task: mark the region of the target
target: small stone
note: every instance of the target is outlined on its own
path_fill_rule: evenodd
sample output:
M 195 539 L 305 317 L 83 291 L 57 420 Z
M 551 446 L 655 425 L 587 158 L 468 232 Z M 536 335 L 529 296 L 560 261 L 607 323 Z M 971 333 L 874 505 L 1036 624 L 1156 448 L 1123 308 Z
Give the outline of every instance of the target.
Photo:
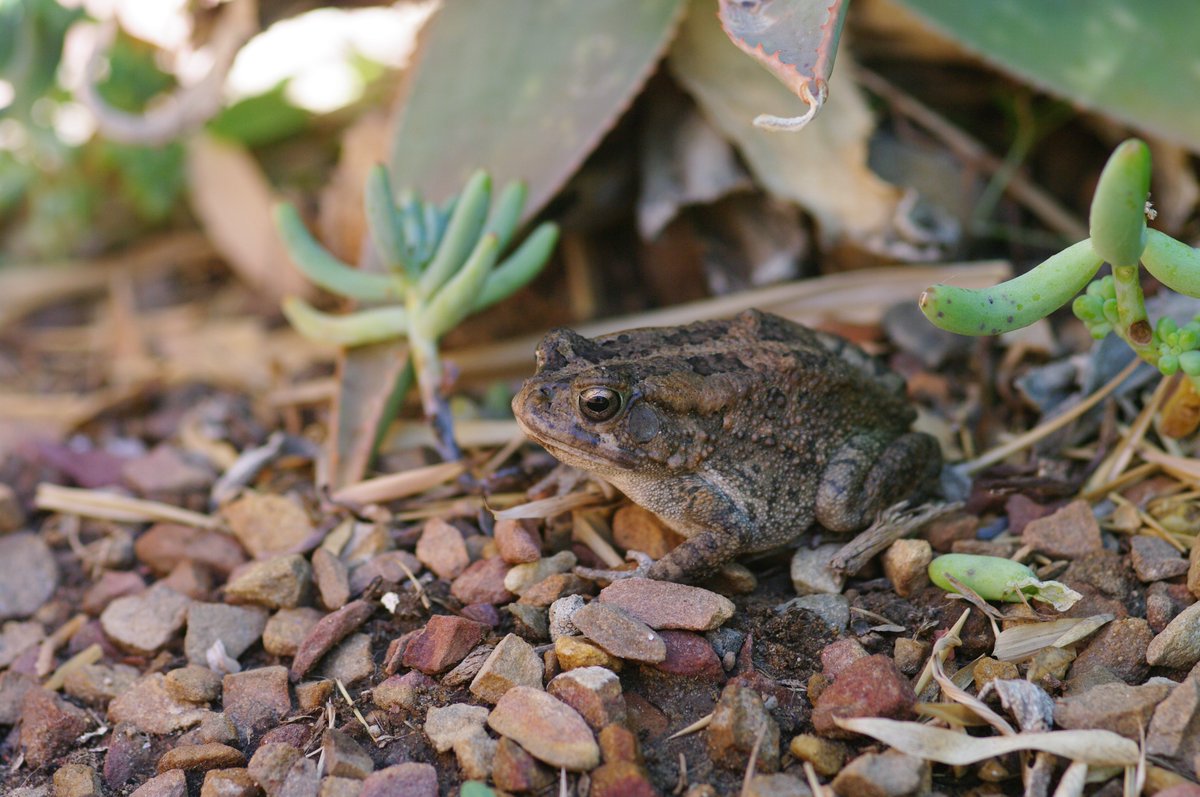
M 336 610 L 346 604 L 351 595 L 348 570 L 338 557 L 324 548 L 319 548 L 313 552 L 311 563 L 314 581 L 322 605 L 331 610 Z
M 97 616 L 113 601 L 122 597 L 142 592 L 146 587 L 144 579 L 137 572 L 106 570 L 89 586 L 80 603 L 81 608 L 90 615 Z
M 515 686 L 541 688 L 544 669 L 543 663 L 529 643 L 514 634 L 508 634 L 491 652 L 470 684 L 469 690 L 472 694 L 488 703 L 496 703 L 504 693 Z
M 845 577 L 834 570 L 831 563 L 837 552 L 843 547 L 842 543 L 819 545 L 815 548 L 802 547 L 797 549 L 791 561 L 790 574 L 794 589 L 798 595 L 819 594 L 823 593 L 832 594 L 841 593 Z
M 377 771 L 364 780 L 360 797 L 438 797 L 438 787 L 437 772 L 433 766 L 425 763 L 407 762 Z
M 467 779 L 485 781 L 491 776 L 492 765 L 498 745 L 496 740 L 491 738 L 482 727 L 477 727 L 474 732 L 461 738 L 455 743 L 453 748 L 463 777 Z
M 761 739 L 756 760 L 756 772 L 772 772 L 779 769 L 780 735 L 779 726 L 766 709 L 759 694 L 753 690 L 739 684 L 731 683 L 725 687 L 712 713 L 712 719 L 707 730 L 707 750 L 714 763 L 727 769 L 743 770 L 747 767 L 750 754 L 757 740 Z
M 950 552 L 955 542 L 962 540 L 974 540 L 979 527 L 979 519 L 975 514 L 957 513 L 942 517 L 930 522 L 920 533 L 923 538 L 929 541 L 933 549 L 940 553 Z
M 493 556 L 472 563 L 454 580 L 451 589 L 452 595 L 464 604 L 485 603 L 500 605 L 508 603 L 514 597 L 505 586 L 505 579 L 509 566 L 500 556 Z
M 260 797 L 262 792 L 244 767 L 223 769 L 214 769 L 206 771 L 199 797 Z
M 905 637 L 898 637 L 894 644 L 893 658 L 901 672 L 910 677 L 916 675 L 924 666 L 930 652 L 930 645 L 925 642 Z
M 349 735 L 341 731 L 331 728 L 325 730 L 322 739 L 322 748 L 325 758 L 325 771 L 329 776 L 364 779 L 374 771 L 374 765 L 370 755 Z
M 8 534 L 21 528 L 25 523 L 25 513 L 19 497 L 13 488 L 7 484 L 0 482 L 0 534 Z
M 1148 622 L 1142 618 L 1128 617 L 1108 623 L 1099 631 L 1078 655 L 1071 668 L 1070 675 L 1073 680 L 1081 677 L 1098 668 L 1103 668 L 1127 683 L 1134 684 L 1144 682 L 1149 671 L 1146 661 L 1146 653 L 1153 634 Z
M 493 534 L 498 552 L 505 563 L 516 564 L 535 562 L 541 557 L 541 544 L 534 521 L 508 519 L 497 521 L 493 530 Z
M 749 780 L 740 797 L 811 797 L 811 791 L 804 781 L 799 777 L 785 773 L 757 774 Z
M 364 600 L 356 600 L 326 615 L 314 625 L 298 646 L 290 672 L 290 677 L 294 681 L 304 677 L 333 647 L 366 622 L 374 611 L 374 604 Z
M 189 702 L 178 700 L 165 689 L 165 676 L 161 673 L 153 673 L 141 678 L 109 703 L 107 717 L 112 724 L 127 722 L 145 733 L 156 734 L 167 734 L 186 729 L 200 722 L 209 712 Z
M 504 693 L 488 717 L 488 725 L 498 733 L 517 742 L 534 757 L 554 767 L 561 767 L 573 771 L 587 771 L 599 764 L 599 750 L 592 733 L 586 722 L 574 709 L 543 691 L 529 687 L 518 686 Z
M 194 664 L 167 672 L 164 678 L 164 689 L 177 700 L 195 703 L 206 703 L 214 701 L 221 696 L 222 679 L 220 675 L 205 667 Z
M 129 797 L 187 797 L 187 785 L 186 776 L 182 770 L 173 770 L 152 778 L 146 782 L 132 793 Z
M 370 635 L 362 633 L 355 633 L 338 644 L 330 653 L 326 655 L 320 668 L 320 675 L 334 681 L 340 680 L 343 684 L 350 685 L 367 679 L 374 675 L 375 666 L 372 652 Z
M 674 630 L 662 630 L 660 634 L 666 649 L 666 656 L 663 661 L 653 664 L 654 669 L 672 675 L 696 678 L 709 681 L 720 681 L 725 677 L 725 673 L 720 661 L 708 640 L 693 632 Z
M 241 740 L 255 740 L 276 724 L 291 711 L 291 701 L 288 688 L 288 673 L 286 668 L 281 666 L 269 666 L 223 676 L 223 703 L 225 713 L 237 729 Z
M 34 621 L 24 622 L 10 621 L 5 623 L 0 631 L 0 668 L 8 667 L 23 653 L 44 639 L 45 633 L 42 624 Z
M 1165 759 L 1183 769 L 1200 755 L 1200 671 L 1194 669 L 1154 710 L 1146 737 L 1146 752 L 1158 758 Z
M 1189 569 L 1189 564 L 1170 543 L 1157 537 L 1138 535 L 1130 539 L 1130 557 L 1134 571 L 1139 580 L 1146 583 L 1176 578 L 1187 573 Z
M 549 632 L 547 611 L 541 608 L 518 603 L 509 603 L 503 608 L 514 618 L 513 630 L 527 640 L 538 641 L 547 639 Z
M 1006 500 L 1005 511 L 1009 520 L 1009 533 L 1015 536 L 1021 536 L 1029 522 L 1048 516 L 1055 511 L 1055 507 L 1037 503 L 1022 493 L 1015 493 Z
M 1017 665 L 1010 661 L 1001 661 L 985 656 L 978 660 L 973 671 L 974 683 L 978 694 L 987 684 L 996 679 L 1005 680 L 1019 679 L 1020 675 Z
M 161 583 L 196 601 L 208 601 L 214 589 L 214 577 L 211 570 L 202 565 L 189 561 L 179 563 Z
M 481 644 L 474 649 L 457 665 L 450 671 L 442 677 L 441 682 L 445 687 L 454 688 L 471 683 L 478 674 L 496 646 Z
M 847 748 L 842 744 L 810 734 L 801 734 L 793 737 L 789 745 L 789 752 L 797 759 L 811 763 L 818 775 L 826 778 L 831 777 L 839 772 L 844 765 L 847 755 Z
M 931 765 L 927 761 L 892 750 L 879 753 L 865 753 L 852 760 L 832 781 L 833 790 L 842 797 L 919 797 L 930 793 L 931 787 Z
M 274 613 L 267 622 L 263 632 L 263 646 L 267 653 L 282 657 L 295 655 L 300 644 L 324 615 L 321 611 L 310 607 L 298 607 L 300 608 L 281 609 Z
M 558 663 L 562 670 L 567 671 L 580 667 L 595 666 L 600 666 L 616 671 L 620 671 L 622 664 L 621 660 L 611 655 L 598 646 L 584 639 L 577 637 L 564 636 L 555 641 L 554 650 Z
M 640 765 L 644 763 L 638 743 L 636 734 L 624 725 L 610 724 L 601 729 L 598 735 L 602 758 L 606 763 L 612 763 L 618 761 L 627 761 Z
M 487 721 L 489 712 L 487 708 L 463 703 L 459 703 L 441 707 L 429 707 L 424 727 L 425 734 L 438 752 L 445 752 L 452 749 L 459 740 L 468 736 L 481 729 Z
M 1156 634 L 1162 632 L 1174 617 L 1196 601 L 1185 585 L 1162 582 L 1155 582 L 1148 585 L 1145 591 L 1145 617 L 1152 631 Z
M 1026 679 L 1048 691 L 1058 691 L 1070 666 L 1075 659 L 1075 651 L 1065 648 L 1048 647 L 1041 650 L 1033 656 L 1026 668 Z
M 1099 526 L 1087 501 L 1077 500 L 1045 517 L 1032 520 L 1023 529 L 1022 539 L 1026 544 L 1054 558 L 1077 559 L 1102 548 Z
M 647 774 L 644 769 L 630 762 L 620 761 L 609 764 L 607 763 L 598 767 L 590 773 L 592 797 L 657 797 L 660 793 L 650 782 Z
M 311 566 L 303 556 L 296 554 L 250 563 L 236 573 L 225 586 L 226 597 L 233 603 L 245 603 L 261 605 L 270 609 L 293 608 L 305 602 L 311 590 Z
M 894 542 L 885 552 L 882 558 L 885 575 L 891 582 L 896 593 L 902 597 L 910 597 L 926 587 L 929 583 L 927 569 L 932 559 L 932 547 L 928 541 L 921 539 L 901 539 Z
M 187 611 L 187 629 L 184 646 L 185 653 L 190 663 L 205 666 L 208 662 L 208 652 L 218 640 L 223 644 L 225 652 L 229 657 L 236 659 L 261 638 L 268 619 L 267 611 L 258 607 L 243 607 L 214 603 L 191 603 Z
M 651 512 L 637 505 L 629 504 L 617 510 L 612 520 L 613 542 L 622 549 L 638 551 L 647 555 L 656 560 L 662 558 L 682 542 L 683 537 L 669 528 Z
M 20 726 L 20 746 L 27 764 L 34 768 L 42 767 L 75 748 L 77 738 L 90 728 L 91 722 L 86 712 L 72 705 L 46 689 L 35 687 L 26 691 L 21 705 Z
M 278 793 L 277 797 L 317 797 L 320 786 L 320 780 L 316 762 L 306 757 L 300 757 L 288 771 L 283 784 Z
M 1187 574 L 1186 583 L 1188 591 L 1193 597 L 1200 598 L 1200 545 L 1193 545 L 1190 550 L 1189 557 L 1189 569 Z
M 517 595 L 523 594 L 527 589 L 553 574 L 567 572 L 576 565 L 577 561 L 575 554 L 570 551 L 562 551 L 550 557 L 542 558 L 535 562 L 516 565 L 510 568 L 504 579 L 504 586 L 508 591 Z
M 159 773 L 174 769 L 193 771 L 201 771 L 245 766 L 246 761 L 244 755 L 238 750 L 223 744 L 209 743 L 210 744 L 186 745 L 178 746 L 166 752 L 159 760 L 157 767 Z
M 168 643 L 185 625 L 190 599 L 159 583 L 141 593 L 114 600 L 102 613 L 100 621 L 105 634 L 114 642 L 124 648 L 145 655 L 152 654 Z
M 99 707 L 105 706 L 132 686 L 141 673 L 135 668 L 120 664 L 110 667 L 105 665 L 95 664 L 82 666 L 70 669 L 64 678 L 63 691 L 89 705 Z
M 350 586 L 351 594 L 356 595 L 362 593 L 377 577 L 386 583 L 399 584 L 408 583 L 410 574 L 416 575 L 422 568 L 421 564 L 413 554 L 403 550 L 386 550 L 375 555 L 368 561 L 360 566 L 352 568 L 350 575 Z
M 431 675 L 445 671 L 459 662 L 482 640 L 486 627 L 479 623 L 459 617 L 447 615 L 433 615 L 422 630 L 410 641 L 403 656 L 403 665 Z
M 1178 615 L 1158 634 L 1152 639 L 1147 648 L 1146 659 L 1150 665 L 1178 669 L 1190 668 L 1200 661 L 1200 602 L 1190 605 Z
M 1132 686 L 1122 683 L 1106 683 L 1091 687 L 1085 692 L 1056 700 L 1054 714 L 1055 723 L 1065 729 L 1098 729 L 1109 730 L 1137 742 L 1142 731 L 1149 723 L 1155 708 L 1167 695 L 1172 688 L 1165 684 L 1152 682 L 1138 686 Z
M 855 638 L 844 638 L 831 643 L 821 650 L 820 657 L 822 665 L 822 672 L 828 679 L 833 680 L 851 665 L 869 655 L 862 645 Z
M 211 487 L 214 477 L 210 469 L 190 463 L 174 446 L 160 445 L 145 455 L 125 462 L 121 470 L 122 479 L 138 493 L 146 497 L 159 498 L 176 498 L 189 493 L 206 491 Z
M 334 690 L 334 684 L 331 680 L 308 681 L 295 684 L 294 690 L 299 711 L 306 714 L 321 709 L 332 695 Z
M 624 659 L 651 663 L 663 661 L 666 657 L 666 647 L 661 637 L 647 625 L 619 607 L 607 603 L 593 602 L 577 610 L 572 617 L 572 622 L 586 637 L 614 656 Z
M 221 515 L 242 545 L 253 557 L 263 559 L 276 555 L 291 553 L 300 549 L 313 535 L 315 530 L 305 509 L 296 501 L 282 495 L 258 493 L 250 491 L 221 508 Z
M 493 628 L 497 627 L 500 623 L 500 616 L 495 606 L 488 604 L 473 604 L 464 607 L 461 611 L 462 616 Z
M 397 709 L 414 710 L 424 695 L 430 694 L 437 686 L 437 682 L 420 671 L 414 670 L 402 675 L 393 675 L 372 689 L 372 700 L 376 706 L 384 710 Z
M 39 535 L 31 533 L 15 533 L 0 536 L 0 562 L 4 562 L 4 567 L 0 569 L 0 620 L 26 617 L 34 613 L 51 597 L 59 583 L 59 569 L 52 553 L 46 543 Z
M 656 630 L 667 629 L 710 631 L 720 626 L 733 615 L 734 603 L 723 596 L 705 589 L 671 582 L 648 579 L 624 579 L 614 582 L 599 593 L 598 601 L 617 606 Z
M 501 737 L 498 742 L 492 765 L 492 777 L 497 788 L 506 792 L 540 792 L 554 782 L 556 777 L 552 771 L 531 756 L 513 740 Z
M 570 670 L 555 677 L 547 686 L 547 692 L 578 712 L 593 729 L 598 731 L 607 725 L 624 722 L 626 718 L 626 707 L 619 678 L 610 670 L 600 667 L 584 667 Z
M 792 608 L 805 611 L 813 615 L 821 621 L 831 633 L 839 635 L 845 632 L 849 625 L 850 619 L 850 603 L 846 596 L 839 594 L 822 594 L 802 595 L 790 600 L 787 605 Z
M 548 607 L 564 596 L 573 594 L 582 595 L 590 595 L 595 593 L 595 587 L 593 583 L 572 573 L 556 573 L 549 576 L 525 590 L 520 599 L 520 603 L 527 605 L 544 608 Z
M 583 596 L 575 594 L 562 597 L 552 603 L 548 611 L 550 641 L 555 641 L 561 636 L 574 636 L 580 633 L 571 620 L 574 613 L 586 604 Z
M 471 561 L 461 532 L 455 527 L 441 518 L 432 518 L 426 522 L 415 549 L 417 559 L 439 578 L 449 581 L 458 577 L 466 568 Z
M 76 763 L 63 765 L 54 774 L 52 779 L 54 792 L 54 797 L 101 797 L 103 790 L 99 775 L 93 767 Z
M 181 562 L 190 561 L 203 565 L 223 576 L 227 576 L 246 561 L 246 556 L 238 542 L 228 534 L 215 531 L 165 523 L 153 525 L 135 541 L 134 550 L 137 559 L 147 565 L 158 575 L 167 575 Z
M 854 662 L 844 669 L 835 681 L 827 686 L 815 701 L 812 719 L 814 730 L 825 737 L 845 738 L 852 735 L 839 727 L 834 721 L 834 717 L 879 717 L 903 719 L 910 715 L 916 699 L 912 686 L 888 656 L 877 654 Z
M 255 751 L 248 764 L 248 772 L 254 780 L 268 795 L 277 795 L 282 787 L 292 766 L 303 756 L 302 751 L 291 745 L 282 743 L 263 743 Z
M 357 779 L 329 777 L 327 776 L 321 780 L 321 789 L 317 797 L 359 797 L 362 789 L 362 781 Z

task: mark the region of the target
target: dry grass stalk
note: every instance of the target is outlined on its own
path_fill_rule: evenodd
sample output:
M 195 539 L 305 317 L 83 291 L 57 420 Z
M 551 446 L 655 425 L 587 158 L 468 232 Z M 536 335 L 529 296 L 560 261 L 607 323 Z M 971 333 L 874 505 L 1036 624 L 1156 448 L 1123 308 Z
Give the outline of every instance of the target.
M 47 679 L 43 684 L 44 688 L 53 691 L 57 691 L 62 688 L 66 677 L 69 673 L 84 666 L 96 663 L 103 657 L 103 649 L 98 643 L 94 643 L 73 656 L 57 668 Z
M 601 529 L 606 529 L 606 525 L 595 510 L 577 510 L 572 513 L 572 539 L 585 545 L 607 566 L 611 568 L 617 568 L 623 564 L 624 560 L 616 551 L 601 532 Z
M 332 495 L 333 500 L 339 503 L 358 504 L 383 503 L 423 492 L 460 476 L 467 469 L 464 462 L 446 462 L 366 480 L 344 487 Z
M 606 500 L 603 495 L 589 487 L 584 490 L 524 503 L 507 509 L 494 512 L 496 519 L 544 519 L 580 509 L 596 506 Z
M 1167 393 L 1167 388 L 1171 381 L 1169 378 L 1161 378 L 1150 399 L 1144 406 L 1127 433 L 1123 437 L 1121 442 L 1095 471 L 1085 487 L 1085 491 L 1090 491 L 1102 482 L 1116 480 L 1129 465 L 1150 426 L 1152 419 L 1157 412 Z
M 133 498 L 97 490 L 64 487 L 48 483 L 40 483 L 37 489 L 35 505 L 38 509 L 99 519 L 130 523 L 165 522 L 207 529 L 222 530 L 222 523 L 219 518 L 186 510 L 160 502 Z

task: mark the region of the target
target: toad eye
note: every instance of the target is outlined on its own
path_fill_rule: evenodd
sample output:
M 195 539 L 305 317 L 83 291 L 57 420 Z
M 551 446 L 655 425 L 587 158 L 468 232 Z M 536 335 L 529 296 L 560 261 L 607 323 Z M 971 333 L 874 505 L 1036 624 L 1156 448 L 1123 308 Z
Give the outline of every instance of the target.
M 581 413 L 587 418 L 594 421 L 605 421 L 611 419 L 621 410 L 622 400 L 620 393 L 608 387 L 589 387 L 580 392 L 578 402 Z

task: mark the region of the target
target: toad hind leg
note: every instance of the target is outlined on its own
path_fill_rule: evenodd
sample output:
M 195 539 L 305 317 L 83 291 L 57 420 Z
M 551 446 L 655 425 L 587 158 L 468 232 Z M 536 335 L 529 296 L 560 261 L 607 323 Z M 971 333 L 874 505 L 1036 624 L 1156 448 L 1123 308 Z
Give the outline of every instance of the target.
M 896 437 L 868 433 L 857 435 L 846 441 L 831 459 L 821 479 L 816 500 L 816 520 L 828 530 L 842 532 L 860 530 L 869 524 L 878 513 L 906 497 L 920 492 L 934 480 L 940 469 L 941 459 L 936 439 L 924 433 L 910 432 Z

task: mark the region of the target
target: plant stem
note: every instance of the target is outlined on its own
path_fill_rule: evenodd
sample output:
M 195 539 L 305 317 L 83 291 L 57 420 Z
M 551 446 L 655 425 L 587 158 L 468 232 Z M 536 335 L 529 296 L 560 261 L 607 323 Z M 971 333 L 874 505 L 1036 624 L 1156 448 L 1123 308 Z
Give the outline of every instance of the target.
M 420 302 L 415 291 L 411 291 L 408 298 L 410 355 L 412 359 L 425 416 L 432 426 L 439 453 L 447 463 L 462 459 L 462 453 L 454 437 L 452 420 L 449 405 L 441 391 L 442 368 L 437 346 L 437 341 L 423 334 L 415 320 L 420 318 Z
M 1139 265 L 1129 266 L 1113 266 L 1113 273 L 1120 326 L 1116 330 L 1140 358 L 1152 365 L 1157 365 L 1158 353 L 1155 343 L 1153 329 L 1150 325 L 1145 307 L 1140 279 Z

